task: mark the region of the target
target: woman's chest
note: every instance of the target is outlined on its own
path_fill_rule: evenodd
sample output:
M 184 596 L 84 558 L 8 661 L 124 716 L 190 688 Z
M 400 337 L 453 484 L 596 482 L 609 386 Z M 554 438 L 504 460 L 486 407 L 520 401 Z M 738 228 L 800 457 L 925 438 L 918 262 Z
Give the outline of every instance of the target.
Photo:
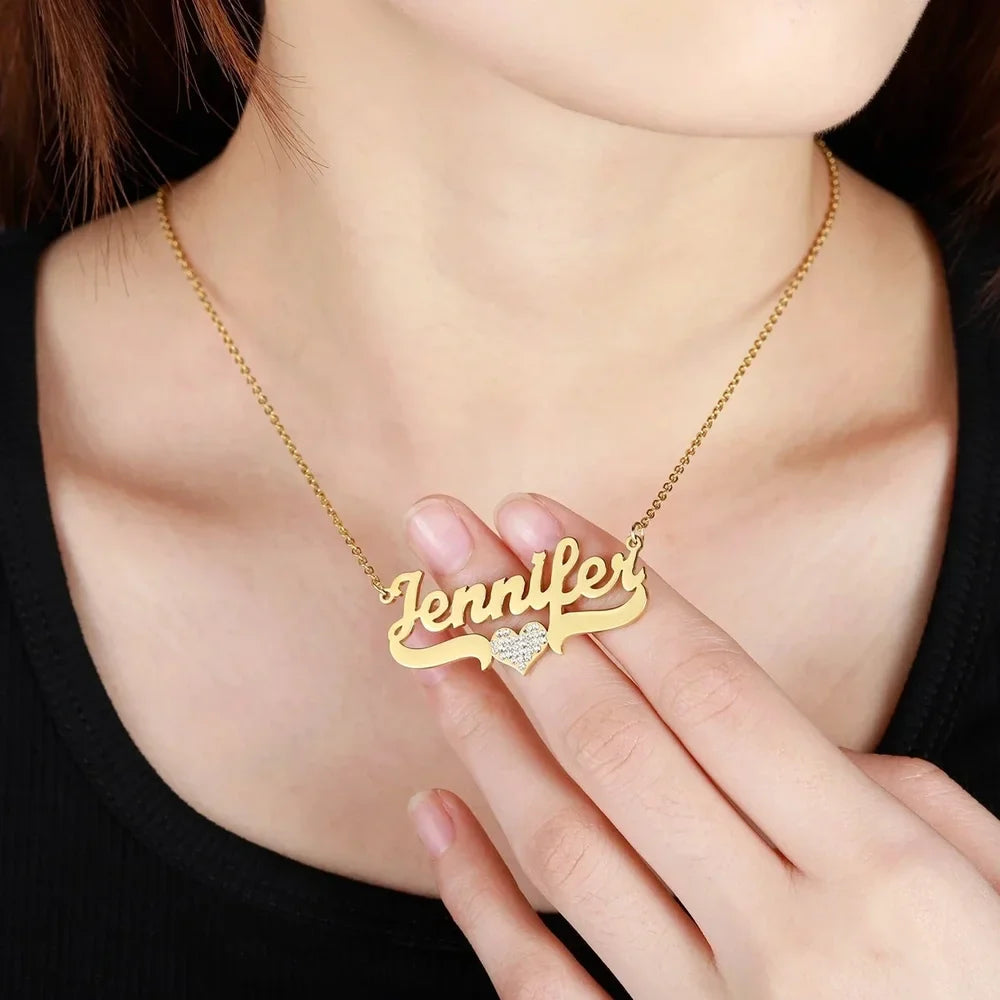
M 333 534 L 326 546 L 295 532 L 282 537 L 265 524 L 200 518 L 161 503 L 135 503 L 84 478 L 50 468 L 50 495 L 74 603 L 102 681 L 135 743 L 169 785 L 204 815 L 245 837 L 320 867 L 409 890 L 432 892 L 430 873 L 404 818 L 408 795 L 426 786 L 449 786 L 467 799 L 492 828 L 482 800 L 427 718 L 419 685 L 387 655 L 386 634 L 394 610 L 382 607 Z M 894 448 L 855 449 L 849 461 L 789 468 L 727 502 L 709 503 L 695 492 L 653 523 L 643 553 L 648 562 L 740 642 L 834 742 L 871 751 L 886 727 L 919 641 L 937 574 L 950 495 L 952 440 L 928 425 Z

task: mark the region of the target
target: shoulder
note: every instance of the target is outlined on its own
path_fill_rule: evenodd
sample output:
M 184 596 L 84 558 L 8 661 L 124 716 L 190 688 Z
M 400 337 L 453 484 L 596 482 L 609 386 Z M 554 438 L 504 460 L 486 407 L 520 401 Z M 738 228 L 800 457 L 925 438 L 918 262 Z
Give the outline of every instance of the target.
M 95 252 L 102 241 L 105 248 L 110 246 L 109 236 L 116 224 L 113 217 L 107 217 L 65 232 L 55 223 L 44 223 L 21 229 L 0 229 L 0 327 L 8 338 L 13 334 L 35 332 L 39 316 L 56 289 L 56 298 L 70 303 L 70 312 L 79 313 L 87 298 L 80 290 L 93 287 L 99 260 L 108 261 L 108 254 Z
M 86 312 L 87 305 L 97 298 L 125 293 L 132 273 L 144 263 L 145 252 L 154 241 L 155 231 L 151 199 L 65 231 L 55 223 L 42 223 L 26 229 L 0 229 L 0 323 L 14 299 L 37 298 L 40 311 L 53 303 L 66 302 L 77 323 Z
M 0 259 L 0 268 L 8 272 L 12 296 L 28 302 L 20 312 L 29 325 L 17 339 L 34 341 L 40 383 L 59 394 L 55 411 L 75 412 L 75 422 L 83 423 L 82 412 L 104 413 L 98 402 L 142 359 L 141 347 L 150 348 L 146 333 L 156 331 L 163 304 L 157 264 L 163 271 L 171 262 L 155 238 L 158 234 L 152 203 L 145 201 L 61 233 L 29 232 L 11 238 L 12 245 L 7 260 Z M 0 301 L 0 317 L 8 309 Z
M 1000 325 L 1000 210 L 988 217 L 968 200 L 941 198 L 912 202 L 842 163 L 844 191 L 841 228 L 856 283 L 852 292 L 881 299 L 905 329 L 945 307 L 956 335 L 971 328 L 985 332 Z
M 38 408 L 49 459 L 67 458 L 92 484 L 102 480 L 111 488 L 125 488 L 126 480 L 146 483 L 165 478 L 157 459 L 171 430 L 177 433 L 181 392 L 200 393 L 192 380 L 203 371 L 192 362 L 192 352 L 200 350 L 218 360 L 218 344 L 207 335 L 202 318 L 159 228 L 155 204 L 149 199 L 65 233 L 50 243 L 36 261 L 31 328 L 13 338 L 22 345 L 34 344 L 33 359 L 25 348 L 18 352 L 24 379 L 34 374 L 39 399 Z M 180 421 L 193 437 L 204 432 L 202 426 Z M 180 448 L 191 445 L 187 436 Z

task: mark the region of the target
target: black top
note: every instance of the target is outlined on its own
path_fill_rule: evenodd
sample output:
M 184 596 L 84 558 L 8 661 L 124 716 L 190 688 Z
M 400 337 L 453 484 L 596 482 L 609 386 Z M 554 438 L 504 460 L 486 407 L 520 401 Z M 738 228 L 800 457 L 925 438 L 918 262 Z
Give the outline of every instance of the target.
M 112 707 L 88 652 L 72 605 L 48 503 L 38 430 L 34 338 L 34 272 L 43 237 L 0 233 L 0 766 L 0 997 L 180 1000 L 190 997 L 330 998 L 495 997 L 471 950 L 439 901 L 366 884 L 308 866 L 243 839 L 210 821 L 173 793 L 139 752 Z M 927 214 L 948 261 L 959 385 L 960 416 L 956 478 L 946 548 L 922 642 L 879 752 L 926 757 L 941 766 L 996 814 L 1000 809 L 1000 306 L 978 308 L 983 278 L 1000 267 L 1000 234 L 965 234 L 961 254 L 944 238 L 946 214 Z M 545 919 L 618 998 L 625 995 L 560 917 Z

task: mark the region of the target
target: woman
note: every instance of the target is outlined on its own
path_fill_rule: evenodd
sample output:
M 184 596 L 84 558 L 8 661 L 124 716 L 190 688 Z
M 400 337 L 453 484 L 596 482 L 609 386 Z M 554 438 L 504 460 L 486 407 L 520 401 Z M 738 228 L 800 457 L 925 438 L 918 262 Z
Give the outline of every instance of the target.
M 1000 700 L 998 308 L 990 280 L 1000 271 L 997 20 L 986 3 L 908 0 L 881 3 L 479 2 L 268 0 L 260 34 L 250 6 L 21 2 L 6 6 L 2 106 L 8 228 L 0 268 L 4 323 L 2 472 L 4 820 L 4 997 L 397 997 L 994 998 L 1000 964 Z M 228 138 L 226 78 L 251 97 Z M 173 183 L 152 198 L 157 169 Z

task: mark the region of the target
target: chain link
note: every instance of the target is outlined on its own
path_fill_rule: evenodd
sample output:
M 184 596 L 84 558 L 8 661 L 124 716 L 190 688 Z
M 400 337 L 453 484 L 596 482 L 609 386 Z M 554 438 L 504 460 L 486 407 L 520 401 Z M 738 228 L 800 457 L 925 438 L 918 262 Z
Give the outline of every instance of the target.
M 161 229 L 181 269 L 249 387 L 300 471 L 353 556 L 384 604 L 390 604 L 394 599 L 369 561 L 361 546 L 349 531 L 290 436 L 230 334 L 188 258 L 172 226 L 167 206 L 168 188 L 164 186 L 157 191 L 156 201 Z M 638 544 L 645 530 L 661 508 L 777 324 L 811 267 L 830 232 L 839 206 L 840 188 L 837 161 L 824 141 L 818 136 L 815 141 L 826 157 L 830 179 L 830 195 L 825 218 L 811 246 L 720 397 L 642 517 L 632 525 L 628 543 L 632 548 Z
M 642 517 L 632 525 L 630 539 L 639 539 L 665 502 L 735 391 L 770 335 L 806 276 L 830 233 L 839 207 L 840 197 L 839 168 L 835 157 L 825 142 L 818 135 L 815 140 L 826 159 L 829 173 L 829 199 L 825 217 L 812 243 L 793 276 L 783 290 L 776 304 L 728 384 Z
M 254 396 L 275 429 L 292 458 L 369 581 L 378 593 L 383 604 L 391 603 L 393 599 L 359 544 L 349 530 L 321 487 L 316 477 L 304 459 L 241 353 L 213 304 L 204 286 L 194 270 L 173 228 L 167 209 L 167 190 L 161 186 L 156 196 L 160 225 L 181 269 L 218 332 Z

